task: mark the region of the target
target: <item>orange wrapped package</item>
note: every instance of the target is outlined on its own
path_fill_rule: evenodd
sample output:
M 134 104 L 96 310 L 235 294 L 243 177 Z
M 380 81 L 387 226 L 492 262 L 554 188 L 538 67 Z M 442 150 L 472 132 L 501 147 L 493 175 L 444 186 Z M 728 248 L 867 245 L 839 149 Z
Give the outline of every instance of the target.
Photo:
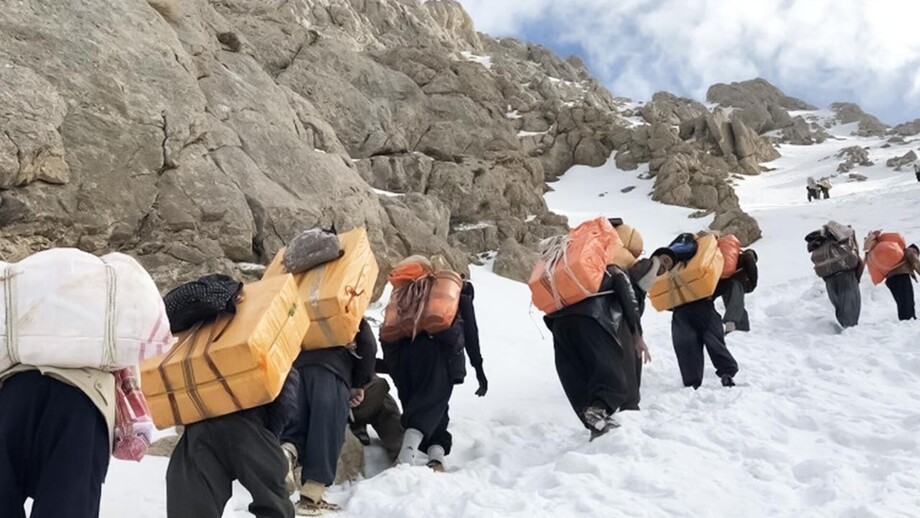
M 721 277 L 723 279 L 733 276 L 737 271 L 738 261 L 741 251 L 741 244 L 737 237 L 731 234 L 719 237 L 717 241 L 719 249 L 723 256 L 724 261 Z
M 867 259 L 866 264 L 869 271 L 872 282 L 876 285 L 881 284 L 891 272 L 900 266 L 904 263 L 906 244 L 903 238 L 900 234 L 891 232 L 879 233 L 876 237 L 876 242 L 867 253 Z
M 419 331 L 433 334 L 448 330 L 453 323 L 459 309 L 459 301 L 463 281 L 459 274 L 447 269 L 436 270 L 427 262 L 413 262 L 400 265 L 388 276 L 394 287 L 390 300 L 385 309 L 384 323 L 381 327 L 380 335 L 382 341 L 391 343 L 407 337 L 414 337 Z
M 344 252 L 342 257 L 295 276 L 301 298 L 304 302 L 311 324 L 303 342 L 303 349 L 310 350 L 347 345 L 355 339 L 360 323 L 369 304 L 379 271 L 378 265 L 371 249 L 366 230 L 361 227 L 338 235 Z M 284 248 L 278 253 L 263 275 L 263 279 L 287 273 L 283 265 Z
M 618 234 L 606 218 L 598 218 L 583 223 L 570 231 L 564 239 L 557 240 L 542 256 L 535 267 L 528 283 L 532 293 L 532 302 L 537 308 L 546 313 L 551 313 L 578 302 L 596 293 L 599 289 L 607 268 L 624 248 Z
M 269 403 L 277 397 L 300 349 L 300 345 L 310 324 L 306 311 L 297 293 L 297 286 L 291 275 L 284 275 L 245 285 L 242 292 L 243 297 L 235 315 L 223 314 L 212 322 L 198 325 L 178 335 L 178 342 L 168 354 L 141 362 L 141 384 L 155 424 L 160 429 L 192 423 Z
M 707 234 L 697 239 L 698 250 L 692 259 L 685 265 L 681 264 L 665 274 L 659 277 L 649 290 L 648 295 L 653 306 L 657 311 L 662 311 L 712 296 L 723 271 L 723 265 L 724 261 L 715 236 Z

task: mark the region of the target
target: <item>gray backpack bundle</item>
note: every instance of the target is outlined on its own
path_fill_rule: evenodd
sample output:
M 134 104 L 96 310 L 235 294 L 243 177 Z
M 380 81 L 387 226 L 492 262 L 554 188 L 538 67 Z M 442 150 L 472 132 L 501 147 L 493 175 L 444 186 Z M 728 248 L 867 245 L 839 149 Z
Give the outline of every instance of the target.
M 819 231 L 815 231 L 805 238 L 809 245 L 809 249 L 816 274 L 822 278 L 828 277 L 858 268 L 860 263 L 858 246 L 855 236 L 855 232 L 852 228 L 833 221 L 831 221 Z
M 300 274 L 325 263 L 341 258 L 344 254 L 339 238 L 336 234 L 319 229 L 312 229 L 304 232 L 288 243 L 283 256 L 283 263 L 286 270 L 293 274 Z

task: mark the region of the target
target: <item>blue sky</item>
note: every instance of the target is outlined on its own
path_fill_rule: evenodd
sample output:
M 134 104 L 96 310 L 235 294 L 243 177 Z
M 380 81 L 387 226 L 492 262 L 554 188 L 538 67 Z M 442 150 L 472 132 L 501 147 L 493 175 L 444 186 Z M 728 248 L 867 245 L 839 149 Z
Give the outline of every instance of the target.
M 920 118 L 920 0 L 459 0 L 471 15 L 478 30 L 497 36 L 511 36 L 545 45 L 563 56 L 574 54 L 583 58 L 595 76 L 615 94 L 643 101 L 660 89 L 703 100 L 710 84 L 764 77 L 789 94 L 821 107 L 836 101 L 854 101 L 889 124 Z

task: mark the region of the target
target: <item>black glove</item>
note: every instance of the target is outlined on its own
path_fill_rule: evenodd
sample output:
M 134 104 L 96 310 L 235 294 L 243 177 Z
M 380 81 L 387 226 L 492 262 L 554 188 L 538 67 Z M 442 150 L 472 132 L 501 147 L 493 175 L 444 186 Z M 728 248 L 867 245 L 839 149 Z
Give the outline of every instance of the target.
M 476 368 L 476 376 L 478 381 L 479 387 L 475 394 L 480 397 L 485 396 L 488 390 L 488 381 L 482 368 L 483 367 Z

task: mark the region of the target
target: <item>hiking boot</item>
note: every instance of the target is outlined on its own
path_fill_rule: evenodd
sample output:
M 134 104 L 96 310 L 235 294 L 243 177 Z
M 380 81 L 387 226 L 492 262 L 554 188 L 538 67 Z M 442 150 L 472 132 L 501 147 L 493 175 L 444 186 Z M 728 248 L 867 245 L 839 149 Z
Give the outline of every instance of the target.
M 590 429 L 599 431 L 604 430 L 607 426 L 607 420 L 609 416 L 609 412 L 605 409 L 591 405 L 584 410 L 582 416 L 585 423 Z
M 427 467 L 431 469 L 434 472 L 438 473 L 442 473 L 446 472 L 446 468 L 442 462 L 436 460 L 432 460 L 427 463 Z
M 737 325 L 733 322 L 726 322 L 725 325 L 725 332 L 724 330 L 725 335 L 727 335 L 737 330 Z
M 320 516 L 328 513 L 337 512 L 341 510 L 340 506 L 323 500 L 316 502 L 302 495 L 300 500 L 295 506 L 295 516 Z
M 730 375 L 722 375 L 721 380 L 722 386 L 727 387 L 732 387 L 736 386 L 735 382 L 733 381 L 733 377 Z
M 605 420 L 605 426 L 600 430 L 596 430 L 594 429 L 590 430 L 590 437 L 589 442 L 592 442 L 599 437 L 603 436 L 611 431 L 620 427 L 620 425 L 612 416 L 608 416 Z

